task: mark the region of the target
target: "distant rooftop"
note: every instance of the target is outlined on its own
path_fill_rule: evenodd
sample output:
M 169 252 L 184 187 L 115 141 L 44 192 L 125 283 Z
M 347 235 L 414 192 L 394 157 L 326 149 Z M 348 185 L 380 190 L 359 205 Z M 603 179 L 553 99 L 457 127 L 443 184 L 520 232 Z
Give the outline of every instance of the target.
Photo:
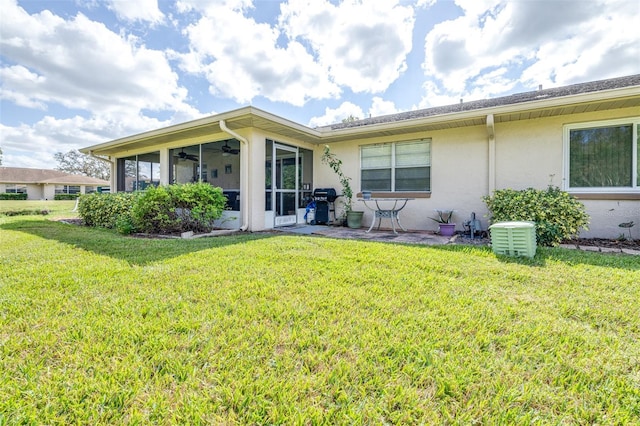
M 469 111 L 506 105 L 522 103 L 540 100 L 615 89 L 640 85 L 640 74 L 566 86 L 521 93 L 496 98 L 466 102 L 443 106 L 411 111 L 369 118 L 343 123 L 338 123 L 317 128 L 321 131 L 353 128 L 375 124 L 387 123 L 447 114 L 457 112 Z
M 104 180 L 77 174 L 72 174 L 56 170 L 46 169 L 20 168 L 14 167 L 0 167 L 0 182 L 5 183 L 36 184 L 43 184 L 47 183 L 52 184 L 83 185 L 110 185 L 109 181 Z

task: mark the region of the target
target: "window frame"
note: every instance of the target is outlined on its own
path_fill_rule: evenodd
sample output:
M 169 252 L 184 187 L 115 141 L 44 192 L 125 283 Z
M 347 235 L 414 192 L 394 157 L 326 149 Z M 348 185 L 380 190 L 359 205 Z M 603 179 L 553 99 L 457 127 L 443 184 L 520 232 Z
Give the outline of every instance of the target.
M 639 173 L 640 161 L 639 139 L 640 133 L 640 116 L 620 119 L 602 120 L 578 123 L 567 124 L 563 126 L 563 153 L 564 157 L 563 166 L 563 189 L 572 193 L 596 194 L 601 193 L 640 193 Z M 582 130 L 602 128 L 621 126 L 622 125 L 630 125 L 632 128 L 632 137 L 631 186 L 601 187 L 570 187 L 571 172 L 570 165 L 571 162 L 570 141 L 571 130 Z
M 27 185 L 25 184 L 7 183 L 9 184 L 5 184 L 5 193 L 20 194 L 28 193 L 27 192 Z
M 390 160 L 390 190 L 371 190 L 372 192 L 394 194 L 405 194 L 409 193 L 416 194 L 430 194 L 432 190 L 431 185 L 432 151 L 432 138 L 423 138 L 419 139 L 414 139 L 398 141 L 384 142 L 369 144 L 364 144 L 359 146 L 359 156 L 360 190 L 369 190 L 363 188 L 363 170 L 375 170 L 383 168 L 363 168 L 363 160 L 362 151 L 363 147 L 369 147 L 379 145 L 391 145 Z M 429 151 L 429 157 L 426 165 L 412 167 L 421 167 L 428 168 L 428 174 L 429 188 L 425 189 L 411 190 L 396 190 L 396 173 L 398 169 L 413 168 L 398 166 L 396 161 L 397 145 L 407 144 L 424 143 L 428 145 Z
M 73 194 L 73 195 L 82 193 L 81 192 L 81 186 L 79 185 L 70 185 L 56 184 L 54 190 L 54 194 Z M 72 192 L 71 188 L 75 189 Z

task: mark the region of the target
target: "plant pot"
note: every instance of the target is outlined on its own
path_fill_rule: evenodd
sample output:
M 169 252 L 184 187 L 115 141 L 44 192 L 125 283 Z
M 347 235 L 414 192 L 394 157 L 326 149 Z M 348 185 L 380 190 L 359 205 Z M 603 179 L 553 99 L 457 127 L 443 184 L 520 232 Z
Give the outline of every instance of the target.
M 364 212 L 362 211 L 349 211 L 347 214 L 347 225 L 349 228 L 356 229 L 360 228 L 362 225 L 362 221 Z
M 456 224 L 454 223 L 440 223 L 439 225 L 440 235 L 445 236 L 454 236 Z

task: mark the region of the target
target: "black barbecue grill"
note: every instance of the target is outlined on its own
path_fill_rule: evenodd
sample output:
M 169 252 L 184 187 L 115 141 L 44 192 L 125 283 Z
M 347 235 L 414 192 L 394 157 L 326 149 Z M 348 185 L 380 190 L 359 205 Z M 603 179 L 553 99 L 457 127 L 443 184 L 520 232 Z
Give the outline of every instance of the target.
M 313 193 L 313 197 L 315 202 L 315 218 L 314 222 L 318 224 L 328 224 L 330 221 L 330 212 L 334 212 L 334 221 L 335 219 L 335 210 L 334 203 L 338 196 L 334 188 L 316 188 Z
M 338 197 L 334 188 L 316 188 L 313 193 L 313 196 L 316 201 L 327 201 L 331 203 L 335 202 Z

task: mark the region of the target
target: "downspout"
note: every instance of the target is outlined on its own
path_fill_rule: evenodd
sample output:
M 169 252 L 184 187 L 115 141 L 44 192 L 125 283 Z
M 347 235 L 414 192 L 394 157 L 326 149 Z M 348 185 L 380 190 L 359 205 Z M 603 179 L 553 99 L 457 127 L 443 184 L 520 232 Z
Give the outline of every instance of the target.
M 109 158 L 109 159 L 95 155 L 93 151 L 89 151 L 89 156 L 96 159 L 109 163 L 110 167 L 110 192 L 118 192 L 114 189 L 116 188 L 115 179 L 115 161 L 114 161 Z
M 488 114 L 486 118 L 486 122 L 488 138 L 488 190 L 490 197 L 495 190 L 496 186 L 496 172 L 495 149 L 495 127 L 494 118 L 493 114 Z
M 249 205 L 248 207 L 249 193 L 248 187 L 249 179 L 249 144 L 247 139 L 241 136 L 227 127 L 224 120 L 220 120 L 219 123 L 220 129 L 224 132 L 232 136 L 238 140 L 243 144 L 245 149 L 240 151 L 241 157 L 241 186 L 240 190 L 242 218 L 242 224 L 239 230 L 246 231 L 248 228 L 248 223 Z

